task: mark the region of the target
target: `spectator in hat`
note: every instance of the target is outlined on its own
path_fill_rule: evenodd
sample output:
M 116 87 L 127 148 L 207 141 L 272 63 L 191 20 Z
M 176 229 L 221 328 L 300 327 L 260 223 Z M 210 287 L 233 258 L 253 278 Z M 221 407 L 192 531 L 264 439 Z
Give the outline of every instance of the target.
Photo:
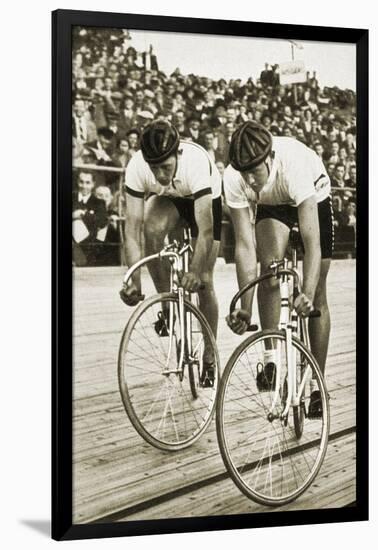
M 139 131 L 140 134 L 146 126 L 155 119 L 151 111 L 145 110 L 142 111 L 137 112 L 137 123 L 136 127 Z
M 227 113 L 225 108 L 223 105 L 219 105 L 215 110 L 215 114 L 212 118 L 212 126 L 215 127 L 223 126 L 226 122 L 227 118 Z

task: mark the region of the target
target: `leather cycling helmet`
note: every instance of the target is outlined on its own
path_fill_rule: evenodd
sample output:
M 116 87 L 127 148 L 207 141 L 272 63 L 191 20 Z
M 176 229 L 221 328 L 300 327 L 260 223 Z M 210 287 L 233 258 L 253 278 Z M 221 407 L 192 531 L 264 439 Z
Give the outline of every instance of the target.
M 155 121 L 144 128 L 141 138 L 141 150 L 145 161 L 150 164 L 158 164 L 164 161 L 171 155 L 176 153 L 178 149 L 180 139 L 179 134 L 175 127 L 168 122 L 164 121 Z
M 229 153 L 229 159 L 233 168 L 241 172 L 250 170 L 263 162 L 268 156 L 272 148 L 272 138 L 270 133 L 261 125 L 253 121 L 247 121 L 236 129 L 232 136 Z

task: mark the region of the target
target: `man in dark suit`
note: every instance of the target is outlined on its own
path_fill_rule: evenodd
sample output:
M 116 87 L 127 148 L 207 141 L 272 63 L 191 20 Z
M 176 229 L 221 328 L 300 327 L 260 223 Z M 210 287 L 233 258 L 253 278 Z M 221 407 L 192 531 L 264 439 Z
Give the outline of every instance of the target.
M 108 222 L 105 202 L 94 195 L 93 192 L 95 185 L 93 173 L 81 170 L 78 175 L 78 191 L 74 192 L 73 197 L 72 210 L 73 212 L 72 217 L 74 224 L 73 254 L 75 264 L 79 263 L 76 259 L 81 258 L 82 265 L 96 265 L 96 259 L 100 242 L 97 237 L 98 231 L 106 226 Z

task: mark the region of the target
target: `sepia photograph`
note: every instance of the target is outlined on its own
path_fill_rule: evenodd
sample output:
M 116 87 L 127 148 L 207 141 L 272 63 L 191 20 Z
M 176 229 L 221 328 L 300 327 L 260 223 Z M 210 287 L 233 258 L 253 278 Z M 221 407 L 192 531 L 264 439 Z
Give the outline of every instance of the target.
M 352 508 L 357 506 L 358 463 L 356 441 L 356 308 L 357 190 L 361 184 L 357 167 L 357 43 L 305 40 L 300 32 L 297 38 L 228 35 L 136 29 L 131 27 L 72 25 L 72 123 L 72 525 L 88 525 L 175 519 L 228 517 L 228 529 L 234 517 L 295 512 Z

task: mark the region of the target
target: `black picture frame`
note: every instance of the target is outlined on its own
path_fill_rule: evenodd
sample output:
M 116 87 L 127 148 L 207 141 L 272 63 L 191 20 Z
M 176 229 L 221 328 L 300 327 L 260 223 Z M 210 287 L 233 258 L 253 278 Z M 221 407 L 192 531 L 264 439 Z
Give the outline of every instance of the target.
M 197 531 L 339 522 L 368 520 L 368 255 L 368 30 L 358 29 L 289 25 L 233 21 L 63 10 L 52 12 L 52 159 L 52 210 L 53 214 L 52 235 L 53 324 L 52 335 L 52 536 L 55 540 L 64 540 Z M 357 362 L 358 368 L 357 391 L 357 497 L 353 507 L 289 512 L 252 514 L 116 523 L 73 524 L 72 519 L 72 312 L 71 204 L 72 188 L 71 105 L 71 30 L 74 25 L 192 33 L 352 43 L 356 45 L 357 81 L 357 165 L 359 181 L 357 207 L 359 223 L 357 237 Z

